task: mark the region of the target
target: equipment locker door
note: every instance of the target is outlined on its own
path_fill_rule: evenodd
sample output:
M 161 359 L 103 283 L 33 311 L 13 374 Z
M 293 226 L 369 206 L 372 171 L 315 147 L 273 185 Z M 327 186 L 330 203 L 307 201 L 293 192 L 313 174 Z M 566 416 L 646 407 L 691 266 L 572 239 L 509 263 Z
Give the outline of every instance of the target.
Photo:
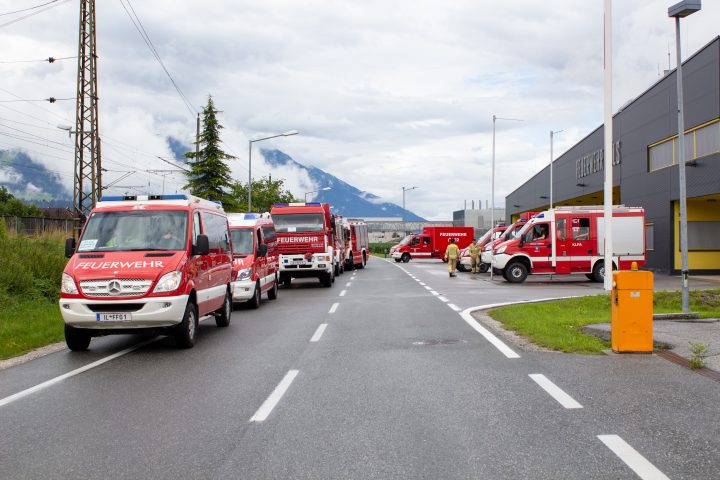
M 575 216 L 570 219 L 570 232 L 571 240 L 570 244 L 571 270 L 573 272 L 590 273 L 592 258 L 597 255 L 596 248 L 597 241 L 591 231 L 591 218 L 588 216 L 585 217 Z

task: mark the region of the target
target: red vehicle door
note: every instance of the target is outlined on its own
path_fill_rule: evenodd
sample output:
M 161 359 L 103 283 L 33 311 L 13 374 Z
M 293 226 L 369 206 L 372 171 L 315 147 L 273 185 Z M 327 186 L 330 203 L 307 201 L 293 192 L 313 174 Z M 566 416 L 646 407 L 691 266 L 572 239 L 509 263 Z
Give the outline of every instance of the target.
M 555 246 L 556 262 L 555 273 L 560 274 L 567 274 L 571 273 L 571 261 L 570 246 L 571 242 L 567 230 L 567 218 L 562 217 L 560 218 L 556 218 L 555 227 Z
M 524 243 L 522 249 L 532 260 L 532 269 L 533 273 L 552 273 L 553 269 L 551 262 L 552 248 L 552 240 L 550 237 L 550 223 L 535 223 L 524 235 Z
M 588 215 L 573 215 L 570 219 L 570 243 L 569 254 L 571 258 L 571 272 L 591 273 L 591 258 L 597 254 L 596 249 L 597 240 L 591 233 L 591 217 Z

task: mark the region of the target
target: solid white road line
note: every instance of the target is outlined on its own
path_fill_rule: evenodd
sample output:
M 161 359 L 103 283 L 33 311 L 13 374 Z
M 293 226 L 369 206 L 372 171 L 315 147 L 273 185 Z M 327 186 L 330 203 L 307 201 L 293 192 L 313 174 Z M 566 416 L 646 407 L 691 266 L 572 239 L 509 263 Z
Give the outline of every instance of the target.
M 446 303 L 450 301 L 449 300 L 447 297 L 441 295 L 437 297 L 442 301 Z
M 533 380 L 551 396 L 563 406 L 567 409 L 578 409 L 583 407 L 569 395 L 551 381 L 545 376 L 541 374 L 529 374 L 529 377 Z
M 452 309 L 457 312 L 461 312 L 462 310 L 462 309 L 454 304 L 450 303 L 446 304 Z
M 342 290 L 339 295 L 341 297 L 345 296 L 345 295 L 347 291 L 346 290 Z
M 601 441 L 626 464 L 643 480 L 669 480 L 669 478 L 653 465 L 618 435 L 598 435 L 597 438 Z
M 290 370 L 253 416 L 248 420 L 251 422 L 263 422 L 269 415 L 281 399 L 299 372 L 298 370 Z
M 322 335 L 327 327 L 327 324 L 324 323 L 319 326 L 314 334 L 310 340 L 310 342 L 315 342 L 319 341 Z
M 346 287 L 350 287 L 352 284 L 351 282 L 347 282 L 346 285 Z
M 471 312 L 478 309 L 477 307 L 472 307 L 460 313 L 461 317 L 475 330 L 482 335 L 495 347 L 508 358 L 520 358 L 520 356 L 511 349 L 491 332 L 481 325 L 471 316 Z
M 335 313 L 339 305 L 339 303 L 335 302 L 331 307 L 328 313 L 330 314 Z
M 84 372 L 108 362 L 156 341 L 160 337 L 155 337 L 139 343 L 133 346 L 74 370 L 12 395 L 4 398 L 0 400 L 0 407 L 4 406 L 41 390 L 55 384 Z

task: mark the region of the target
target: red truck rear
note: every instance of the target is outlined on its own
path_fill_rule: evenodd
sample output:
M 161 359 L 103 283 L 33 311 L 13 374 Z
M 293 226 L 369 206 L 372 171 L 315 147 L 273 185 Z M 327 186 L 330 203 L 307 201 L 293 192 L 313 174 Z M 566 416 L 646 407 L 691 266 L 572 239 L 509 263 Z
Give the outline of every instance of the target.
M 439 226 L 437 227 L 424 227 L 422 234 L 415 234 L 406 236 L 399 244 L 392 247 L 390 251 L 391 256 L 397 262 L 409 262 L 411 258 L 442 258 L 449 243 L 451 238 L 454 238 L 456 243 L 461 250 L 469 245 L 472 241 L 474 232 L 472 227 L 461 227 Z

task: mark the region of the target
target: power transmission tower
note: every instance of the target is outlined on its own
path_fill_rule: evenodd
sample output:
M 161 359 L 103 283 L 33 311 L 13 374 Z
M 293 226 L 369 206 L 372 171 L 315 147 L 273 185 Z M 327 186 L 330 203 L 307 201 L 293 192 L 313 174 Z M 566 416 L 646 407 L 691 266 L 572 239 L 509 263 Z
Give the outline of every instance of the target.
M 98 124 L 98 97 L 97 74 L 96 32 L 95 0 L 80 0 L 79 40 L 78 49 L 78 66 L 75 141 L 74 194 L 74 206 L 76 214 L 80 219 L 81 225 L 101 195 L 102 189 L 101 151 Z

